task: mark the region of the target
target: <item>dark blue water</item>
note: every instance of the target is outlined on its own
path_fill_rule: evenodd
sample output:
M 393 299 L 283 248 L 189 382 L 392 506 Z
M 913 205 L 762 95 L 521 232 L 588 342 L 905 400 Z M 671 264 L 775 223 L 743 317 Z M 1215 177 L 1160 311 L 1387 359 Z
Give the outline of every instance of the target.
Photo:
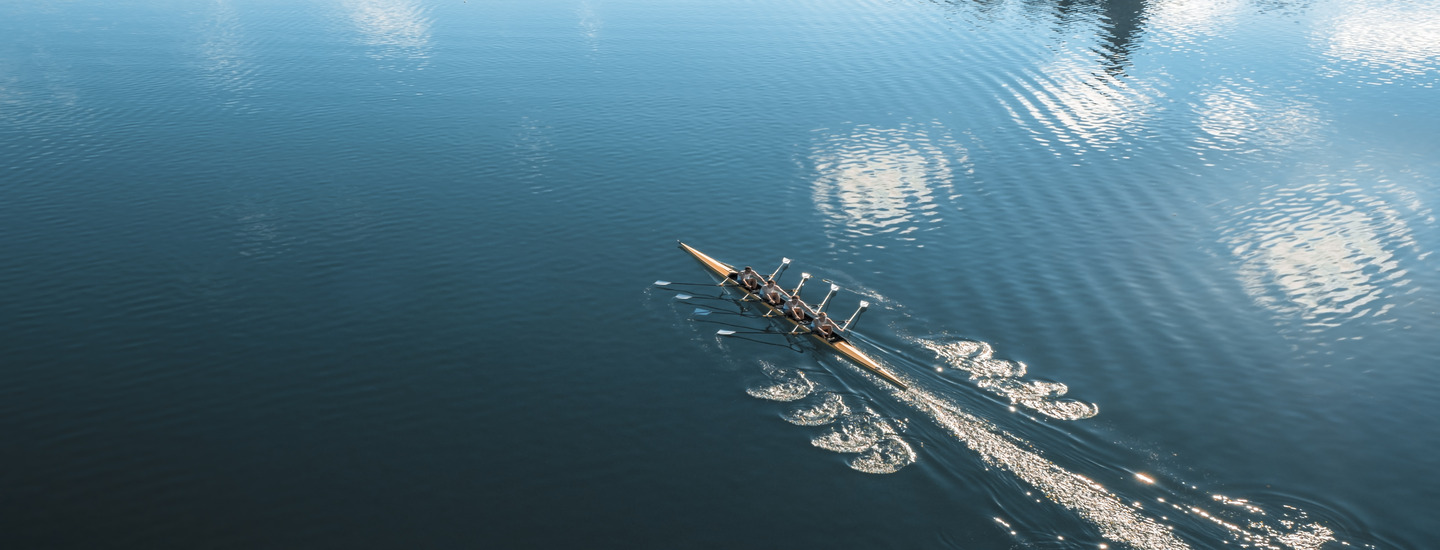
M 1428 1 L 715 1 L 711 2 L 347 0 L 313 2 L 4 2 L 0 15 L 0 547 L 482 547 L 1427 548 L 1439 504 L 1440 224 L 1440 6 Z M 708 280 L 673 241 L 681 239 L 722 260 L 767 271 L 789 256 L 788 285 L 805 272 L 844 288 L 833 303 L 841 315 L 870 300 L 854 339 L 912 386 L 902 393 L 846 362 L 773 336 L 717 338 L 717 328 L 766 326 L 723 300 L 675 299 L 716 290 L 651 284 Z

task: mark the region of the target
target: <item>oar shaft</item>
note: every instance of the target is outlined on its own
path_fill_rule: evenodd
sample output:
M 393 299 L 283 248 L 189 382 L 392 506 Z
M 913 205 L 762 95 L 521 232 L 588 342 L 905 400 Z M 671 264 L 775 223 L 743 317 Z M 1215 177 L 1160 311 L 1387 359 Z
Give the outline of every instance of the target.
M 857 319 L 859 315 L 867 309 L 870 304 L 868 301 L 861 301 L 859 307 L 845 323 L 841 328 L 841 331 L 848 330 L 853 322 Z
M 790 294 L 795 297 L 798 297 L 801 290 L 805 284 L 812 276 L 808 273 L 803 273 L 801 282 L 797 286 Z
M 790 263 L 790 258 L 782 258 L 782 263 L 777 268 L 767 279 L 772 281 L 787 268 Z
M 679 282 L 659 281 L 655 281 L 654 286 L 664 287 L 674 285 L 685 286 L 715 286 L 711 283 L 693 283 Z
M 829 292 L 816 309 L 817 314 L 823 311 L 830 300 L 841 288 L 837 285 L 832 284 Z

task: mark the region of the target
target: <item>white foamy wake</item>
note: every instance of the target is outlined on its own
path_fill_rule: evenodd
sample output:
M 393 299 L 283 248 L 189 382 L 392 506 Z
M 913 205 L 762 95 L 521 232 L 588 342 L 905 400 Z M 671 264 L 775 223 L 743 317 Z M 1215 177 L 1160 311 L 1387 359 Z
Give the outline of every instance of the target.
M 1295 508 L 1272 515 L 1247 501 L 1214 495 L 1214 506 L 1174 492 L 1143 505 L 1133 497 L 1118 493 L 1045 457 L 1033 444 L 968 411 L 942 395 L 928 391 L 910 380 L 911 389 L 898 391 L 876 379 L 875 383 L 923 415 L 975 453 L 986 465 L 1010 474 L 1096 528 L 1105 539 L 1140 550 L 1187 550 L 1194 547 L 1177 533 L 1175 518 L 1219 526 L 1227 544 L 1282 550 L 1318 550 L 1337 540 L 1334 532 Z M 762 361 L 760 365 L 770 380 L 746 391 L 755 398 L 793 403 L 782 418 L 794 425 L 824 427 L 810 442 L 820 449 L 856 455 L 846 463 L 857 471 L 876 474 L 892 474 L 917 461 L 917 452 L 902 435 L 909 428 L 904 421 L 879 414 L 862 398 L 830 391 L 797 368 L 781 368 Z M 1014 402 L 1056 418 L 1082 418 L 1094 415 L 1094 405 L 1055 399 L 1065 393 L 1064 384 L 1023 380 L 1025 366 L 1018 362 L 995 359 L 987 343 L 964 340 L 943 342 L 914 339 L 957 368 L 970 373 L 977 386 L 1010 398 Z M 1155 480 L 1137 475 L 1144 483 L 1153 484 Z
M 855 458 L 849 462 L 849 466 L 854 469 L 865 473 L 882 474 L 894 473 L 906 466 L 915 462 L 917 458 L 916 453 L 909 443 L 893 435 L 889 435 L 877 442 L 869 448 L 863 451 Z
M 747 388 L 747 393 L 753 397 L 774 401 L 787 402 L 799 400 L 811 394 L 817 386 L 805 376 L 804 372 L 796 369 L 782 369 L 762 361 L 762 367 L 770 379 L 768 383 L 755 387 Z
M 977 386 L 1009 400 L 1013 404 L 1025 407 L 1055 419 L 1066 420 L 1076 420 L 1093 417 L 1099 413 L 1099 407 L 1094 404 L 1061 397 L 1069 391 L 1064 383 L 1024 379 L 1027 369 L 1024 363 L 994 358 L 992 349 L 988 343 L 970 340 L 947 341 L 910 337 L 910 341 L 932 351 L 951 368 L 965 372 Z
M 963 442 L 987 464 L 1008 471 L 1040 491 L 1049 499 L 1073 511 L 1097 527 L 1105 538 L 1144 550 L 1174 550 L 1191 548 L 1172 533 L 1173 528 L 1143 515 L 1094 481 L 1064 469 L 1019 443 L 1019 439 L 1004 432 L 990 423 L 968 413 L 939 397 L 913 390 L 901 398 L 928 416 L 938 425 Z
M 885 437 L 895 435 L 896 431 L 885 418 L 868 409 L 860 412 L 842 415 L 826 430 L 811 441 L 814 446 L 840 453 L 857 453 L 869 449 Z
M 864 406 L 851 407 L 842 394 L 821 390 L 820 385 L 808 378 L 802 370 L 777 367 L 761 360 L 762 369 L 769 379 L 766 383 L 746 389 L 748 394 L 759 399 L 784 402 L 799 402 L 782 416 L 787 422 L 802 426 L 829 426 L 810 441 L 814 446 L 835 452 L 859 454 L 847 464 L 857 471 L 879 474 L 893 473 L 916 461 L 917 456 L 910 444 L 899 437 L 899 431 L 905 429 L 903 421 L 885 417 Z
M 857 453 L 858 455 L 847 463 L 851 468 L 865 473 L 880 474 L 894 473 L 917 460 L 917 455 L 910 443 L 900 437 L 900 433 L 905 427 L 902 421 L 880 415 L 869 408 L 859 411 L 848 411 L 838 415 L 829 428 L 810 440 L 813 446 L 839 453 Z
M 1192 547 L 1175 534 L 1175 527 L 1147 515 L 1139 502 L 1128 502 L 1095 481 L 1061 467 L 1031 448 L 1030 444 L 985 420 L 963 411 L 960 407 L 940 396 L 914 389 L 898 394 L 902 400 L 928 417 L 944 430 L 961 441 L 988 465 L 1010 473 L 1040 491 L 1047 499 L 1068 509 L 1095 526 L 1106 539 L 1142 550 L 1180 550 Z M 1249 513 L 1250 517 L 1243 526 L 1232 520 L 1222 519 L 1235 514 L 1217 514 L 1195 505 L 1159 502 L 1187 516 L 1207 520 L 1225 529 L 1231 538 L 1248 546 L 1274 549 L 1317 550 L 1336 539 L 1332 530 L 1317 523 L 1307 522 L 1303 512 L 1280 518 L 1268 518 L 1259 508 L 1242 501 L 1216 496 L 1218 502 L 1240 507 L 1239 513 Z M 1151 513 L 1164 513 L 1163 509 Z
M 795 425 L 808 426 L 818 426 L 833 423 L 842 415 L 849 413 L 849 408 L 844 402 L 840 395 L 832 393 L 823 393 L 810 403 L 792 409 L 784 416 L 785 420 Z

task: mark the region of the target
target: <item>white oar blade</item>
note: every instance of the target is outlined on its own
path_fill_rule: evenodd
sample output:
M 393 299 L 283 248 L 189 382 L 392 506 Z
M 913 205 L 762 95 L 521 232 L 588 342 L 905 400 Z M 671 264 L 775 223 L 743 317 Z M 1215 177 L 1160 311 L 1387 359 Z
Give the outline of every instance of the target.
M 667 286 L 673 283 L 668 281 L 658 280 L 654 282 L 655 287 L 656 286 Z
M 720 336 L 730 336 L 736 334 L 736 331 L 730 330 L 718 330 L 716 334 Z
M 692 298 L 693 298 L 693 296 L 686 294 L 681 293 L 683 294 L 677 294 L 674 299 L 681 300 L 688 300 Z
M 709 315 L 712 311 L 705 309 L 701 308 L 697 308 L 693 311 L 693 315 L 702 316 Z

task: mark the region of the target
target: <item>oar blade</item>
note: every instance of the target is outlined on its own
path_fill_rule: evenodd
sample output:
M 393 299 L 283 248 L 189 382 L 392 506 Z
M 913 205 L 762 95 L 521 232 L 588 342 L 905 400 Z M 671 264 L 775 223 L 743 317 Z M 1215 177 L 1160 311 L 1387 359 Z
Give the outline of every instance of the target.
M 655 287 L 656 286 L 667 286 L 673 283 L 668 281 L 658 280 L 654 282 Z
M 730 330 L 718 330 L 716 334 L 719 336 L 730 336 L 736 334 L 736 331 Z
M 698 316 L 703 316 L 708 315 L 712 313 L 711 311 L 703 308 L 696 308 L 691 314 Z
M 692 298 L 693 298 L 693 296 L 688 294 L 682 294 L 677 294 L 675 297 L 676 300 L 688 300 Z

